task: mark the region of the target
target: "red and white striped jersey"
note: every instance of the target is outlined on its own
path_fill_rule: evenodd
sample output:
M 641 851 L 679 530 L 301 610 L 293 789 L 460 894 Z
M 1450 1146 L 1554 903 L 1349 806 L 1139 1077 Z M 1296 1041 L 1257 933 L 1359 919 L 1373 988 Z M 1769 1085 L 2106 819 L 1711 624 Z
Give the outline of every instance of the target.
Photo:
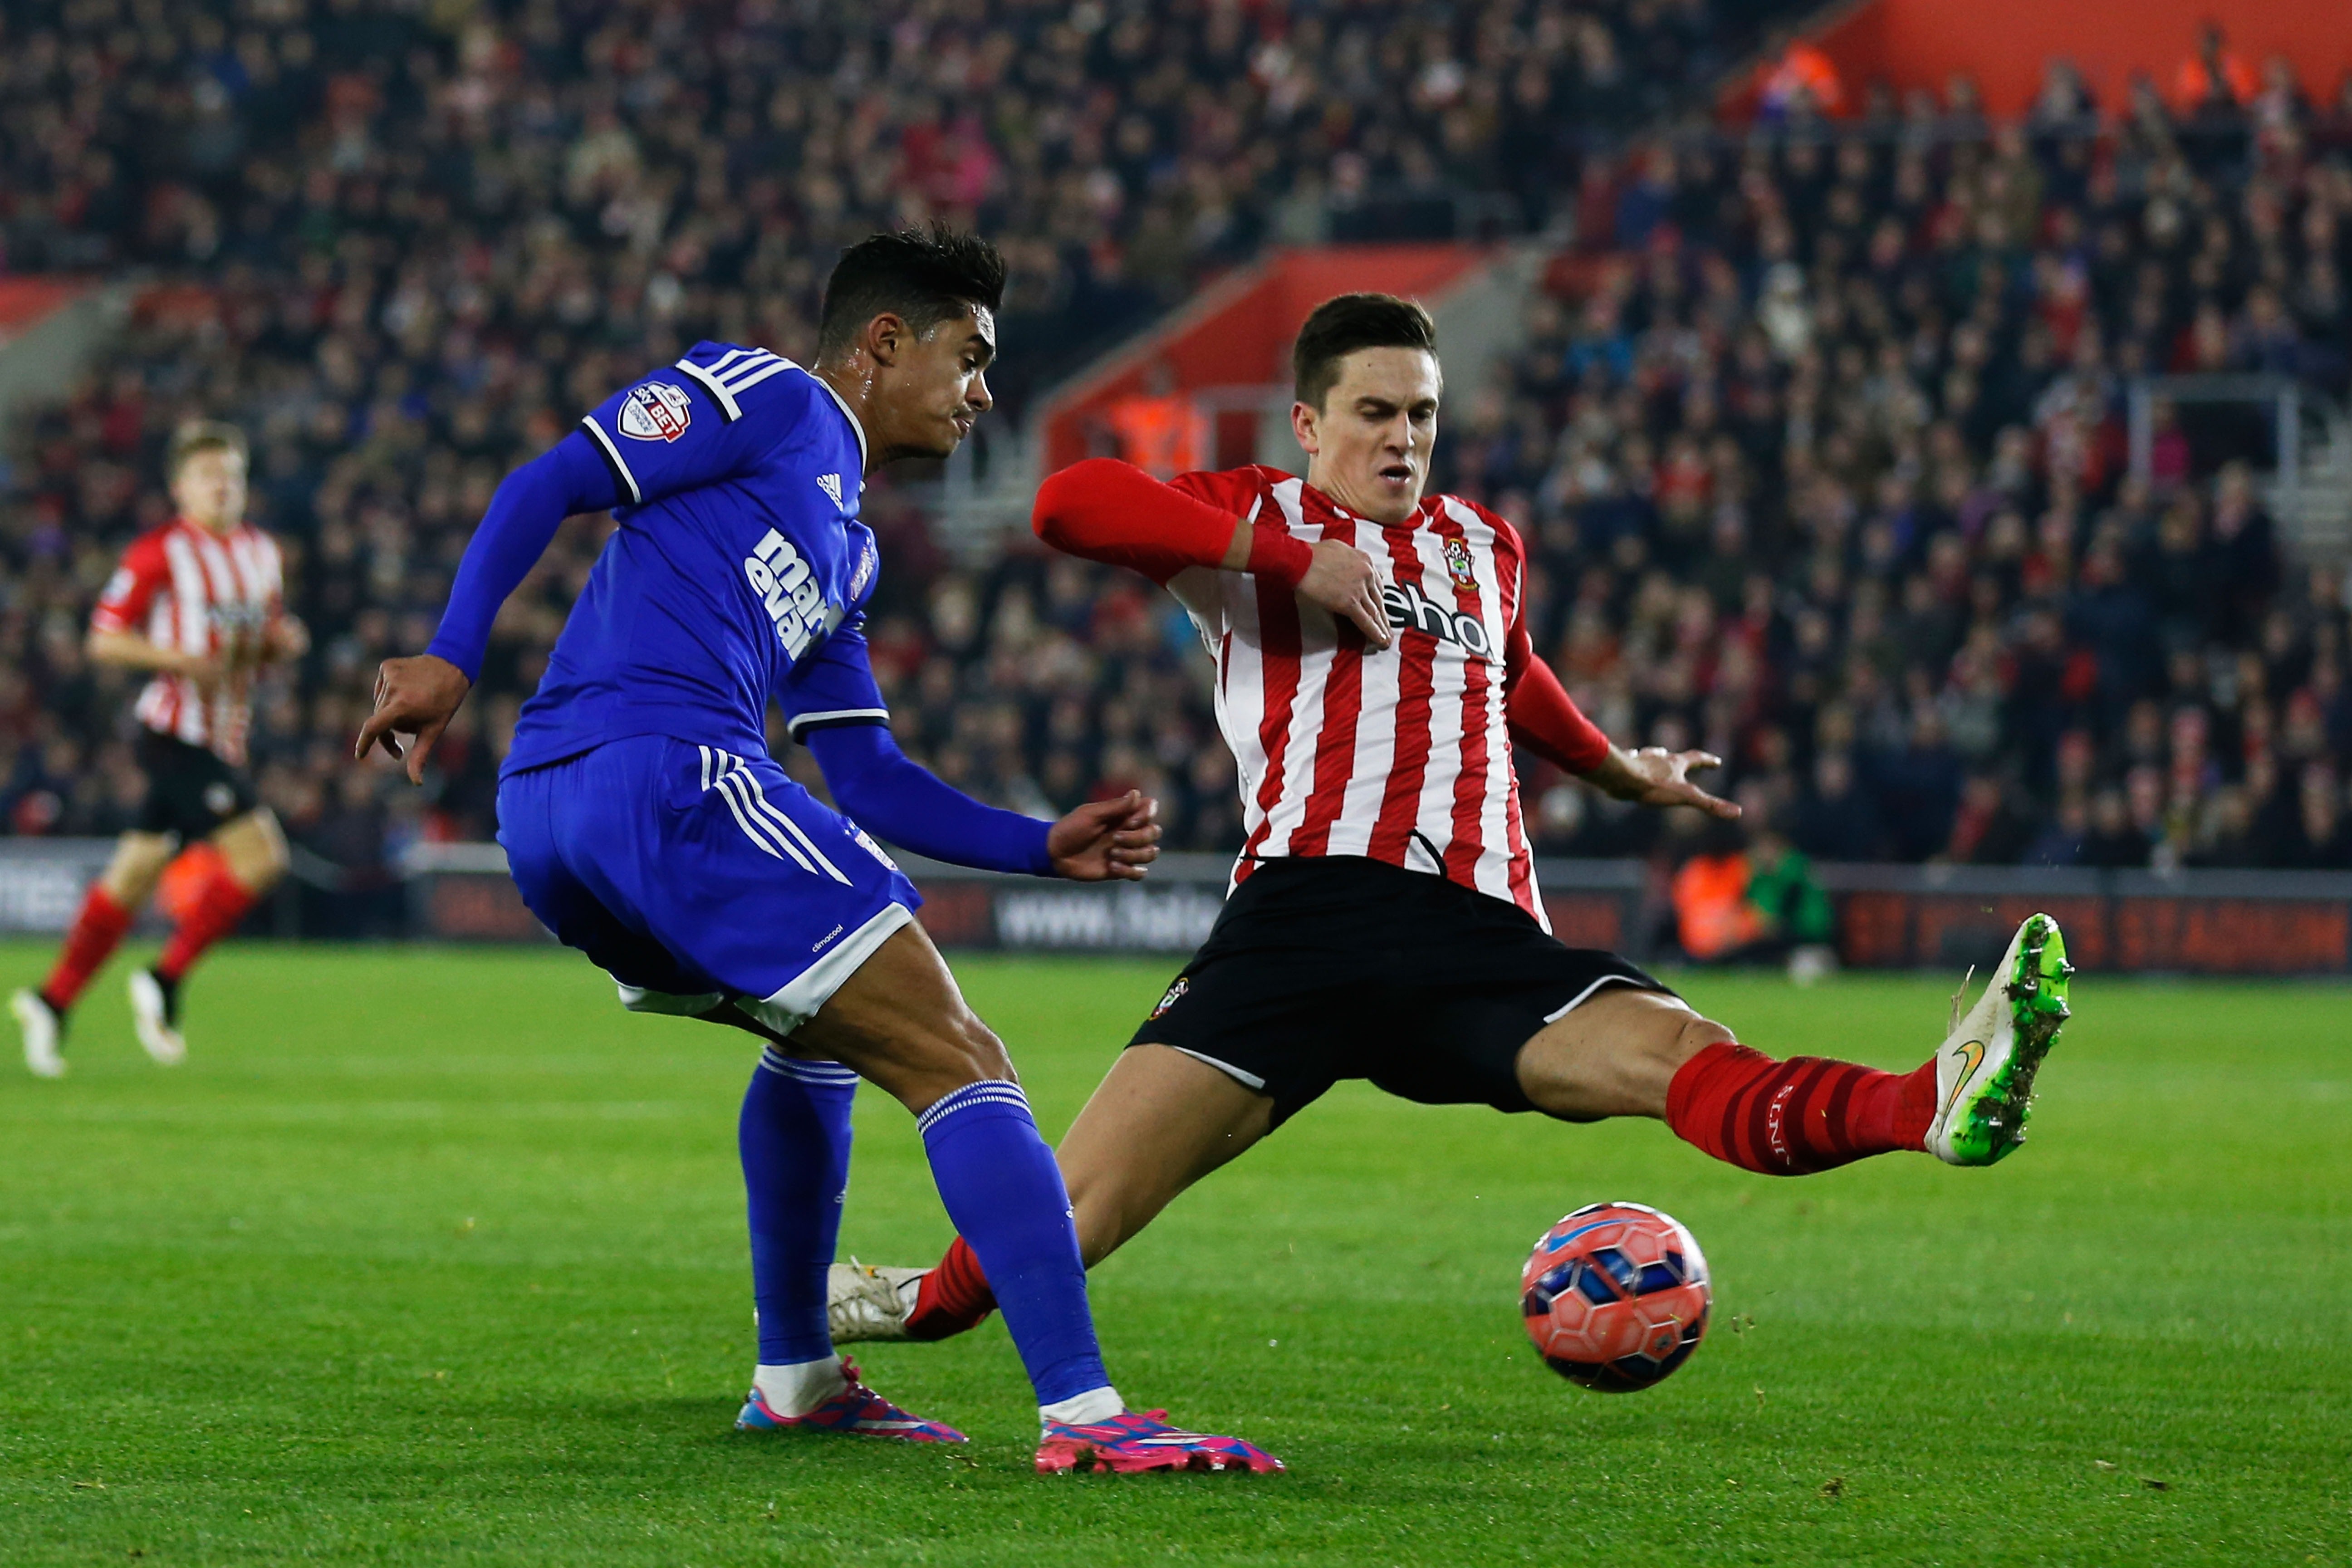
M 1411 519 L 1386 526 L 1352 514 L 1298 479 L 1267 467 L 1181 476 L 1172 487 L 1203 502 L 1312 542 L 1337 539 L 1363 551 L 1389 573 L 1383 595 L 1396 639 L 1388 650 L 1372 649 L 1360 632 L 1267 578 L 1192 565 L 1168 579 L 1217 661 L 1217 720 L 1238 763 L 1247 835 L 1235 885 L 1265 858 L 1326 855 L 1360 856 L 1433 874 L 1515 903 L 1549 929 L 1533 874 L 1507 719 L 1506 649 L 1523 610 L 1525 552 L 1514 529 L 1496 514 L 1454 496 L 1426 497 Z
M 210 749 L 232 764 L 243 764 L 250 722 L 250 688 L 268 628 L 282 611 L 282 564 L 278 546 L 266 533 L 243 521 L 223 533 L 176 519 L 134 541 L 103 591 L 91 618 L 94 630 L 137 634 L 158 645 L 221 659 L 230 671 L 208 701 L 188 677 L 159 672 L 144 688 L 134 710 L 140 721 L 152 730 Z

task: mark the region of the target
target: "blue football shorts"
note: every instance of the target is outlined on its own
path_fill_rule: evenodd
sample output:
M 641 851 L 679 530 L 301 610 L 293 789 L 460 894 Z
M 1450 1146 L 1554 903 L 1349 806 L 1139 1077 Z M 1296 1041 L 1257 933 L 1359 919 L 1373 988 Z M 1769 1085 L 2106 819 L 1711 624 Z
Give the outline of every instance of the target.
M 503 778 L 499 794 L 499 840 L 524 902 L 562 942 L 583 952 L 615 979 L 624 1005 L 635 1011 L 699 1016 L 725 1000 L 782 1035 L 805 1023 L 889 936 L 912 921 L 920 895 L 869 836 L 789 779 L 774 762 L 662 736 L 638 736 Z

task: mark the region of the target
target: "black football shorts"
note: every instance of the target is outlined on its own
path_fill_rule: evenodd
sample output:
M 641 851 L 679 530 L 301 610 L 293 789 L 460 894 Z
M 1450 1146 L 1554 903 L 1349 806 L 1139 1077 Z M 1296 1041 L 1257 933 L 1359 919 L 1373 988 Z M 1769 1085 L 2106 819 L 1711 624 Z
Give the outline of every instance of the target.
M 1129 1042 L 1164 1045 L 1195 1057 L 1274 1100 L 1273 1124 L 1279 1125 L 1341 1079 L 1363 1079 L 1399 1097 L 1431 1104 L 1484 1103 L 1509 1112 L 1533 1110 L 1518 1083 L 1516 1060 L 1524 1044 L 1541 1029 L 1611 984 L 1673 994 L 1637 966 L 1612 953 L 1567 947 L 1515 905 L 1442 879 L 1356 856 L 1272 859 L 1261 864 L 1227 901 L 1208 938 Z
M 209 750 L 153 731 L 142 729 L 137 755 L 149 784 L 137 823 L 139 832 L 176 835 L 184 845 L 205 839 L 226 823 L 257 808 L 259 799 L 249 776 Z

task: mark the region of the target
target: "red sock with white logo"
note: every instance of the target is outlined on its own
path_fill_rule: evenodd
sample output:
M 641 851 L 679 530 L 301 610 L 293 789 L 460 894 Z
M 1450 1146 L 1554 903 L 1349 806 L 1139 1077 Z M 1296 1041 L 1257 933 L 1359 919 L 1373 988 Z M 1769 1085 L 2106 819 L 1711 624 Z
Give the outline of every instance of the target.
M 960 1235 L 936 1267 L 921 1277 L 917 1302 L 907 1321 L 909 1337 L 921 1341 L 937 1341 L 967 1331 L 984 1321 L 997 1304 L 978 1257 Z
M 135 914 L 113 899 L 101 884 L 92 884 L 66 937 L 58 959 L 40 993 L 51 1008 L 61 1015 L 68 1009 L 128 932 Z
M 168 941 L 157 963 L 157 973 L 166 981 L 176 984 L 208 946 L 234 931 L 256 900 L 256 895 L 223 869 L 210 878 Z
M 1921 1151 L 1935 1111 L 1936 1072 L 1933 1060 L 1909 1073 L 1898 1074 L 1827 1058 L 1802 1057 L 1779 1061 L 1733 1042 L 1722 1042 L 1702 1049 L 1678 1070 L 1669 1088 L 1665 1121 L 1676 1135 L 1719 1160 L 1761 1173 L 1793 1176 L 1826 1170 L 1872 1155 L 1902 1150 Z

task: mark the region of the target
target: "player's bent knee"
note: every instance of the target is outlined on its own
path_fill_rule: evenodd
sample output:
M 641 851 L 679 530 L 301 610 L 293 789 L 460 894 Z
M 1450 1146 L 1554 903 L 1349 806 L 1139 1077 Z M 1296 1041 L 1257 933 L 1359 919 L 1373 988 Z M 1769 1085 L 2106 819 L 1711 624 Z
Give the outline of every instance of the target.
M 167 835 L 125 833 L 119 841 L 114 855 L 100 879 L 110 897 L 129 908 L 143 904 L 176 850 L 175 841 Z
M 1733 1038 L 1730 1031 L 1667 996 L 1626 991 L 1568 1016 L 1529 1041 L 1517 1061 L 1520 1086 L 1534 1108 L 1562 1121 L 1583 1122 L 1626 1115 L 1664 1116 L 1668 1087 L 1681 1067 L 1707 1046 Z
M 956 1047 L 963 1072 L 969 1075 L 962 1079 L 963 1083 L 989 1080 L 1013 1081 L 1015 1076 L 1009 1054 L 1001 1039 L 975 1015 L 967 1014 L 957 1023 Z
M 1720 1024 L 1693 1013 L 1682 1023 L 1681 1027 L 1664 1042 L 1657 1055 L 1657 1064 L 1671 1075 L 1708 1046 L 1734 1041 L 1736 1037 L 1730 1029 Z
M 213 834 L 211 842 L 218 851 L 229 875 L 249 893 L 257 895 L 268 891 L 284 875 L 290 866 L 290 852 L 272 814 L 264 806 L 228 822 Z
M 974 1083 L 985 1081 L 1016 1081 L 1013 1069 L 1003 1042 L 976 1016 L 969 1015 L 946 1021 L 914 1043 L 898 1069 L 888 1073 L 881 1085 L 918 1115 L 949 1094 Z

